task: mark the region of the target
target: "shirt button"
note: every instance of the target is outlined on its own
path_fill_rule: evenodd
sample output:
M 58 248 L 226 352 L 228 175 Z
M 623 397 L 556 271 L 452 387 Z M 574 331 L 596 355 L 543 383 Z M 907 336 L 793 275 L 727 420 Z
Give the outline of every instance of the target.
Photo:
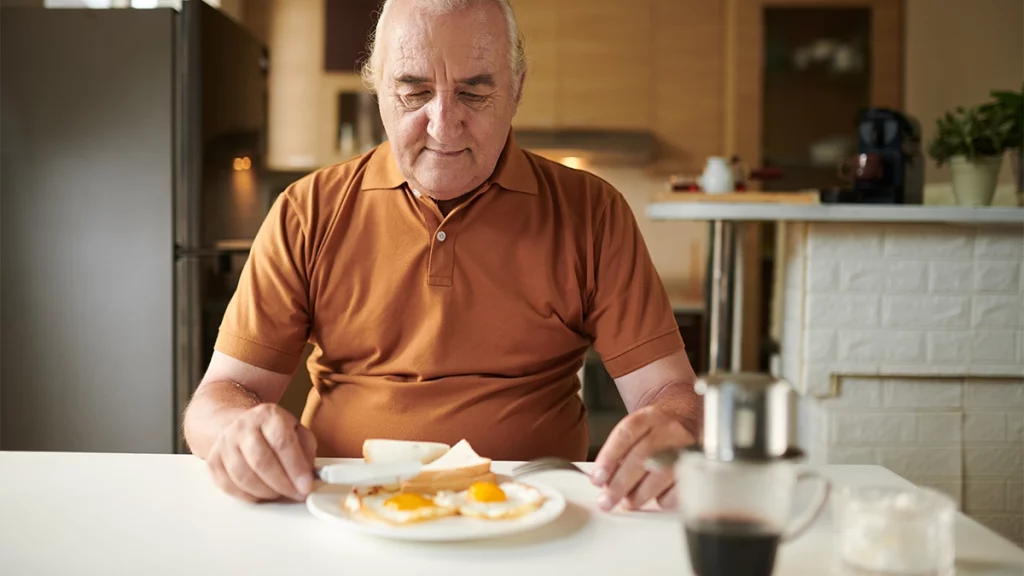
M 413 192 L 414 196 L 418 198 L 421 197 L 421 193 L 417 190 L 414 189 Z
M 436 235 L 436 239 L 440 242 L 444 242 L 445 241 L 447 236 L 445 232 L 443 230 L 439 231 L 438 231 Z

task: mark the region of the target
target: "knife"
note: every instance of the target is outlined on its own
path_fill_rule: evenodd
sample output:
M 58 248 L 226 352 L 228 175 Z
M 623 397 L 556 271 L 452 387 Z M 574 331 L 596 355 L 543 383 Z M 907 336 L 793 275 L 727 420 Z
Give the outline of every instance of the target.
M 314 474 L 321 481 L 328 484 L 338 484 L 354 486 L 379 485 L 395 484 L 418 475 L 424 465 L 418 461 L 407 461 L 405 462 L 381 463 L 353 463 L 324 465 L 314 468 Z

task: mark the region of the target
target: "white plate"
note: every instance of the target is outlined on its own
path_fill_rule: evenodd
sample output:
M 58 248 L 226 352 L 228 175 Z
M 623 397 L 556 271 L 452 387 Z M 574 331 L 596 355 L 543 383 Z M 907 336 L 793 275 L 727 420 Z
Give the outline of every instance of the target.
M 545 497 L 545 501 L 539 509 L 523 517 L 507 520 L 487 520 L 460 516 L 448 517 L 437 520 L 397 526 L 362 518 L 347 511 L 343 506 L 343 500 L 352 487 L 338 485 L 321 485 L 306 498 L 306 505 L 313 516 L 343 529 L 380 537 L 416 541 L 458 541 L 487 539 L 524 532 L 548 524 L 558 518 L 565 510 L 566 502 L 562 494 L 548 486 L 528 480 L 515 480 L 538 489 Z M 499 475 L 499 482 L 509 481 Z

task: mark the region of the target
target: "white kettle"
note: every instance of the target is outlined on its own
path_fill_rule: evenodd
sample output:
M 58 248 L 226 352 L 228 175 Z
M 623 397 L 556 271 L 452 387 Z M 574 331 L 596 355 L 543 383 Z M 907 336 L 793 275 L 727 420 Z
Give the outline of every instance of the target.
M 703 174 L 699 177 L 698 182 L 703 192 L 711 194 L 720 193 L 725 193 L 734 191 L 735 185 L 733 171 L 724 157 L 709 157 Z

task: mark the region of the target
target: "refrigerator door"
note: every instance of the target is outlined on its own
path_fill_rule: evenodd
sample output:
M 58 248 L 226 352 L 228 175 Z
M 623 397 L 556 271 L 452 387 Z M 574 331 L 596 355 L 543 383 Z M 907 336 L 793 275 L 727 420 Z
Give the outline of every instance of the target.
M 179 36 L 180 118 L 178 147 L 181 160 L 175 204 L 175 296 L 176 318 L 175 396 L 179 414 L 184 409 L 209 364 L 220 321 L 234 291 L 251 243 L 272 203 L 265 175 L 267 76 L 269 56 L 265 46 L 241 25 L 203 1 L 187 0 L 182 7 Z M 183 452 L 188 450 L 180 438 L 176 450 Z
M 39 8 L 1 8 L 0 25 L 0 245 L 0 429 L 0 449 L 171 453 L 176 442 L 173 390 L 173 312 L 174 56 L 174 12 L 170 10 L 50 10 Z

